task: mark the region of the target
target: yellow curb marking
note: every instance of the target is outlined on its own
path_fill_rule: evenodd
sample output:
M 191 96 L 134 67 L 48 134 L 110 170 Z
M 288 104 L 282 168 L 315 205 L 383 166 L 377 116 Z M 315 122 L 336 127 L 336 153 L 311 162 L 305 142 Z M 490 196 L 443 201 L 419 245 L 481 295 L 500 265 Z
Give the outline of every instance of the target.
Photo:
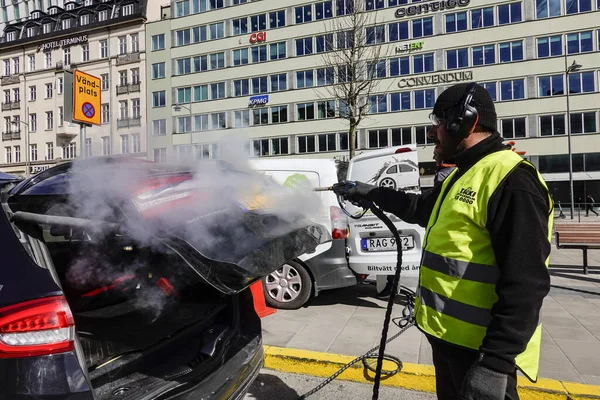
M 326 378 L 334 374 L 344 365 L 357 357 L 319 352 L 270 346 L 265 346 L 265 368 L 279 371 L 316 376 Z M 591 385 L 540 378 L 536 384 L 523 377 L 518 377 L 518 388 L 521 400 L 573 400 L 600 399 L 600 386 Z M 433 366 L 427 365 L 403 363 L 402 371 L 390 377 L 383 376 L 380 384 L 411 390 L 435 393 L 435 375 Z M 338 376 L 338 379 L 363 383 L 373 383 L 374 373 L 364 368 L 361 362 L 355 364 Z M 384 361 L 384 369 L 391 370 L 397 368 L 394 363 Z

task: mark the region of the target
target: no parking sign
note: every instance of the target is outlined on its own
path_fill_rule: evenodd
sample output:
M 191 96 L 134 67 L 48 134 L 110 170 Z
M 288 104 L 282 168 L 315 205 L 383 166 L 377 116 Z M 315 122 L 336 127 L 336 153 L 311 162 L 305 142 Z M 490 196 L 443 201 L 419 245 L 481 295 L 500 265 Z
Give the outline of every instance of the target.
M 101 78 L 76 70 L 72 71 L 65 71 L 65 83 L 67 96 L 65 96 L 65 109 L 67 116 L 72 115 L 72 122 L 90 125 L 101 125 L 101 115 L 100 111 L 101 103 Z

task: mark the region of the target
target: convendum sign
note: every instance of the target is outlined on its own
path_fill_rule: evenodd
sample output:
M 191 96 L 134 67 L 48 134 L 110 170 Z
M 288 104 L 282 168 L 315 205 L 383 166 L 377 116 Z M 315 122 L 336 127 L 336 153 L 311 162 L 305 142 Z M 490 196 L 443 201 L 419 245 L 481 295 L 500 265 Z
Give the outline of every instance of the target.
M 398 85 L 400 88 L 421 86 L 464 81 L 471 81 L 473 76 L 472 71 L 464 71 L 462 72 L 458 72 L 448 73 L 410 78 L 406 78 L 400 79 Z

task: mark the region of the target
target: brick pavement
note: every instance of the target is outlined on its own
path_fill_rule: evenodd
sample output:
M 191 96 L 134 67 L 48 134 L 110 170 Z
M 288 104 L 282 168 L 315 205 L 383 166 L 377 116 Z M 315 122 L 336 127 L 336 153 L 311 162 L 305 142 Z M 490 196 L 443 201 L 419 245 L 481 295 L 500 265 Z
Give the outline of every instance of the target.
M 600 251 L 591 250 L 589 254 L 590 270 L 588 275 L 583 275 L 581 266 L 582 258 L 580 250 L 558 250 L 553 248 L 551 257 L 552 289 L 543 306 L 542 322 L 544 326 L 540 372 L 541 377 L 600 385 Z M 264 344 L 278 346 L 358 356 L 378 344 L 386 303 L 375 298 L 375 285 L 359 285 L 354 287 L 321 293 L 309 306 L 298 310 L 281 311 L 263 319 Z M 412 328 L 399 338 L 387 345 L 387 352 L 400 357 L 403 361 L 411 363 L 431 364 L 431 351 L 426 339 L 416 328 Z M 416 286 L 416 279 L 404 279 L 401 284 L 411 287 Z M 399 316 L 402 306 L 397 304 L 394 315 Z M 390 327 L 390 335 L 397 331 L 397 327 Z

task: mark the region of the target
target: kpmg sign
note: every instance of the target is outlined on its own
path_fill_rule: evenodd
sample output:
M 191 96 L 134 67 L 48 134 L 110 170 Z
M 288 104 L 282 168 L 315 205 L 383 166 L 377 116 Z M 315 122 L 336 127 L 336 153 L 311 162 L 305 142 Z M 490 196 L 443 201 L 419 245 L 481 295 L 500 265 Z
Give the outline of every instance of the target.
M 463 71 L 461 72 L 456 72 L 410 78 L 404 78 L 399 80 L 398 86 L 401 88 L 422 86 L 449 83 L 465 81 L 471 81 L 473 77 L 472 71 Z
M 470 0 L 442 0 L 416 5 L 412 5 L 404 7 L 399 8 L 396 10 L 395 15 L 398 19 L 407 16 L 414 16 L 422 14 L 426 14 L 430 12 L 434 12 L 454 9 L 456 7 L 464 7 L 470 5 Z
M 79 44 L 88 43 L 88 35 L 81 35 L 79 36 L 73 37 L 65 39 L 44 43 L 40 45 L 38 51 L 43 51 L 55 49 L 63 47 L 66 47 Z
M 248 105 L 250 106 L 259 105 L 263 105 L 267 104 L 269 100 L 269 96 L 267 95 L 261 95 L 257 96 L 253 96 L 249 98 L 249 102 Z

